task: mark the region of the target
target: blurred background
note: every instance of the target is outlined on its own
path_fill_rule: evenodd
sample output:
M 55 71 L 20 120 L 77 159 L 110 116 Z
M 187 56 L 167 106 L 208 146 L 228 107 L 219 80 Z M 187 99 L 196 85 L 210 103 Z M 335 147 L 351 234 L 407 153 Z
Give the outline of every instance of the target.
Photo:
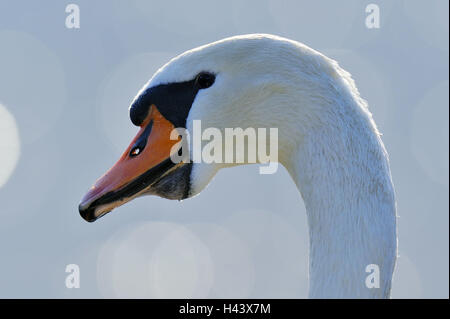
M 80 7 L 80 29 L 66 29 L 66 1 L 0 1 L 0 298 L 198 297 L 307 298 L 308 239 L 305 209 L 297 189 L 284 168 L 273 175 L 259 175 L 257 166 L 246 166 L 223 170 L 200 196 L 181 202 L 151 197 L 138 198 L 91 225 L 78 215 L 78 203 L 91 184 L 113 164 L 137 132 L 128 117 L 128 106 L 135 94 L 157 69 L 174 56 L 194 47 L 233 35 L 251 33 L 272 33 L 302 42 L 336 60 L 352 74 L 363 97 L 367 99 L 390 155 L 391 167 L 398 201 L 399 257 L 392 290 L 392 298 L 448 298 L 449 288 L 449 32 L 448 1 L 237 1 L 72 1 Z M 380 7 L 380 29 L 367 29 L 365 8 L 371 2 Z M 80 268 L 80 289 L 68 289 L 65 285 L 67 264 L 77 264 Z

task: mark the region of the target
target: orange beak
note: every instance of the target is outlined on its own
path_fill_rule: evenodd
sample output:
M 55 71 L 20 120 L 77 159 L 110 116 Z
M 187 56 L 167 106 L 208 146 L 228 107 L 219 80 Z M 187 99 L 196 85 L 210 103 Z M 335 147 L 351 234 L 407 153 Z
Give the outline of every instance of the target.
M 100 177 L 83 198 L 79 207 L 80 215 L 87 221 L 92 222 L 114 209 L 137 197 L 146 194 L 152 185 L 175 168 L 178 165 L 172 161 L 170 156 L 172 148 L 179 140 L 170 139 L 171 132 L 175 129 L 174 125 L 162 116 L 155 105 L 152 105 L 145 120 L 144 120 L 138 133 L 129 146 L 114 166 L 101 177 Z

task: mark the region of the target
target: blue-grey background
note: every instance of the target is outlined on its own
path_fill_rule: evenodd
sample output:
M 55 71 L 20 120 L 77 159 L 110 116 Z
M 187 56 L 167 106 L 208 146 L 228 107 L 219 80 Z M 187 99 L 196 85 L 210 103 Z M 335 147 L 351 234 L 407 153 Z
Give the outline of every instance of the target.
M 389 153 L 398 202 L 399 226 L 399 260 L 393 283 L 392 297 L 448 298 L 449 280 L 449 165 L 449 92 L 448 1 L 220 1 L 71 1 L 81 8 L 81 29 L 65 28 L 67 1 L 10 1 L 0 0 L 0 297 L 74 297 L 307 297 L 307 255 L 308 241 L 305 210 L 300 195 L 283 167 L 275 175 L 259 175 L 256 165 L 222 170 L 209 187 L 199 196 L 181 203 L 153 197 L 140 198 L 124 206 L 93 224 L 86 223 L 78 214 L 77 205 L 89 186 L 114 163 L 137 131 L 128 118 L 127 108 L 132 98 L 157 69 L 172 57 L 188 49 L 229 36 L 248 33 L 272 33 L 300 41 L 335 59 L 353 75 L 363 97 L 367 99 Z M 381 29 L 367 29 L 365 8 L 370 2 L 380 5 Z M 73 263 L 81 267 L 80 289 L 67 289 L 65 267 Z

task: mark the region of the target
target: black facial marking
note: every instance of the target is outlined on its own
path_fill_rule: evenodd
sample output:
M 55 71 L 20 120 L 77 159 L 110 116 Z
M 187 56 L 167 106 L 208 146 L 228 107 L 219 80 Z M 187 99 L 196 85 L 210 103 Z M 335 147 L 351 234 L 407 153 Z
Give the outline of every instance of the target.
M 130 107 L 130 120 L 137 126 L 141 125 L 147 116 L 151 105 L 154 104 L 162 115 L 176 127 L 185 127 L 188 114 L 197 94 L 200 89 L 204 89 L 209 87 L 214 83 L 215 75 L 207 72 L 201 72 L 193 79 L 189 81 L 164 84 L 149 88 L 142 93 Z
M 155 195 L 159 196 L 163 198 L 174 200 L 180 200 L 188 198 L 190 195 L 191 183 L 190 178 L 192 167 L 192 163 L 187 163 L 179 168 L 171 172 L 154 183 L 147 194 L 151 195 Z

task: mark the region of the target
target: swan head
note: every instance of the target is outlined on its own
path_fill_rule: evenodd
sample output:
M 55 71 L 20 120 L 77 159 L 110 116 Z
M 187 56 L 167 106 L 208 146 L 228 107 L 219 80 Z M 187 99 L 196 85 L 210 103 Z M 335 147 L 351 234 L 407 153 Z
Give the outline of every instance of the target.
M 190 161 L 174 162 L 171 157 L 178 150 L 174 146 L 180 141 L 176 132 L 183 129 L 192 132 L 194 120 L 200 120 L 202 128 L 215 128 L 223 133 L 225 128 L 279 128 L 279 155 L 281 160 L 302 137 L 304 131 L 318 118 L 316 110 L 309 109 L 306 99 L 315 97 L 310 88 L 320 86 L 324 76 L 333 77 L 331 62 L 326 62 L 321 54 L 297 42 L 269 35 L 258 34 L 233 37 L 216 42 L 188 51 L 173 59 L 157 71 L 132 101 L 129 112 L 132 123 L 141 129 L 115 165 L 95 183 L 82 200 L 79 209 L 81 216 L 88 221 L 93 221 L 134 198 L 144 195 L 157 195 L 165 198 L 181 200 L 198 194 L 210 181 L 219 169 L 235 164 L 213 163 L 197 163 Z M 301 106 L 293 109 L 293 103 Z M 295 126 L 295 134 L 289 129 Z

